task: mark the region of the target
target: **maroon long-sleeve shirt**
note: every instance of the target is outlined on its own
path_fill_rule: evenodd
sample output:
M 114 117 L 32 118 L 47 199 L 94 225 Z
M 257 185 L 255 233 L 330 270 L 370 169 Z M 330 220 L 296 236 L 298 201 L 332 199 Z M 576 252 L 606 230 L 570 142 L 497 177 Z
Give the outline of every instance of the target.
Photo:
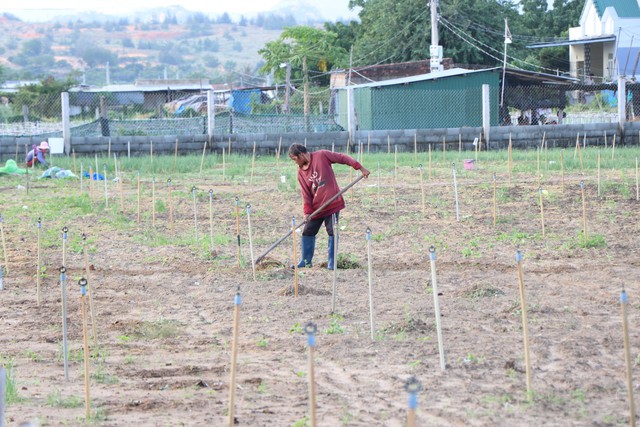
M 305 215 L 309 215 L 340 191 L 335 175 L 332 168 L 332 164 L 336 163 L 350 166 L 357 170 L 361 169 L 362 165 L 350 156 L 326 150 L 320 150 L 315 152 L 310 153 L 310 158 L 309 167 L 305 170 L 298 168 L 298 180 L 300 184 L 303 200 L 303 210 Z M 339 211 L 345 207 L 344 200 L 341 195 L 320 212 L 313 217 L 316 218 L 321 218 L 329 216 Z

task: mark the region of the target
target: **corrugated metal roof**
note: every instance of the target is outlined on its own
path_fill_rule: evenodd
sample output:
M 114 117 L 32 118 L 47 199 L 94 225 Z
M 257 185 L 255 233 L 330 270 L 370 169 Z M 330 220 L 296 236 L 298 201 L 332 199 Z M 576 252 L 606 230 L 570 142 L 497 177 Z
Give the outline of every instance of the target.
M 594 4 L 599 16 L 602 17 L 606 8 L 611 7 L 615 9 L 618 16 L 622 18 L 631 18 L 640 17 L 640 7 L 636 0 L 593 0 Z
M 79 87 L 71 88 L 70 92 L 91 92 L 95 93 L 100 92 L 160 92 L 169 90 L 174 91 L 188 90 L 190 91 L 201 90 L 205 91 L 211 89 L 211 85 L 204 86 L 189 84 L 177 84 L 155 85 L 145 85 L 123 84 L 116 84 L 99 87 Z
M 440 72 L 423 74 L 412 76 L 382 81 L 342 87 L 337 89 L 376 87 L 405 84 L 451 77 L 468 75 L 469 74 L 485 72 L 494 70 L 499 68 L 493 68 L 477 70 L 470 70 L 459 68 L 452 68 L 454 69 L 445 70 Z
M 554 42 L 544 43 L 535 44 L 526 46 L 528 48 L 541 48 L 563 46 L 578 45 L 582 44 L 599 43 L 614 41 L 616 41 L 616 35 L 603 35 L 601 36 L 596 36 L 586 37 L 578 39 L 572 40 L 566 40 Z

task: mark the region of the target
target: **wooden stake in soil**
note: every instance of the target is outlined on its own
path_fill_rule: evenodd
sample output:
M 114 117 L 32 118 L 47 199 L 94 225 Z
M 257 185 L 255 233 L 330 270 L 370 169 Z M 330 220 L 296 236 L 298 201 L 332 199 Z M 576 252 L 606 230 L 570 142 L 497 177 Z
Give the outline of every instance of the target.
M 177 170 L 177 164 L 178 150 L 178 146 L 179 140 L 177 137 L 175 142 L 174 159 L 174 174 Z
M 459 222 L 459 210 L 458 191 L 458 187 L 457 183 L 456 170 L 455 163 L 452 163 L 452 170 L 454 187 L 455 199 L 456 217 L 456 221 Z
M 95 156 L 95 166 L 96 164 L 95 171 L 96 177 L 95 177 L 96 184 L 97 186 L 98 177 L 97 175 L 99 174 L 98 169 L 99 171 L 98 158 L 96 153 Z M 97 191 L 99 191 L 97 187 L 96 190 Z
M 394 146 L 395 155 L 394 153 L 394 179 L 396 179 L 398 174 L 398 148 L 396 143 Z
M 375 339 L 375 314 L 373 296 L 372 268 L 371 245 L 371 229 L 367 227 L 366 232 L 367 248 L 368 270 L 369 297 L 370 313 L 370 332 L 371 340 L 374 341 Z
M 626 306 L 628 298 L 625 290 L 623 289 L 620 296 L 621 311 L 623 330 L 623 335 L 625 358 L 626 371 L 627 389 L 627 393 L 629 405 L 630 426 L 634 427 L 636 425 L 635 418 L 635 407 L 634 403 L 631 360 L 629 341 L 628 325 L 626 309 Z
M 295 217 L 292 217 L 292 251 L 294 271 L 294 295 L 297 299 L 298 293 L 298 266 L 297 253 L 296 230 L 297 229 L 296 224 Z M 306 260 L 303 260 L 305 263 L 306 265 Z
M 119 188 L 121 205 L 121 211 L 124 216 L 125 213 L 124 199 L 123 186 L 123 176 L 120 176 L 118 179 Z
M 152 226 L 155 227 L 156 211 L 155 192 L 155 177 L 152 177 Z
M 83 276 L 78 283 L 81 288 L 82 316 L 83 342 L 84 356 L 84 370 L 85 392 L 85 419 L 89 421 L 90 415 L 90 402 L 89 385 L 90 381 L 89 372 L 89 359 L 87 329 L 86 304 L 85 299 L 87 291 L 87 281 Z
M 253 181 L 254 171 L 255 167 L 256 151 L 256 143 L 254 140 L 253 149 L 251 166 L 250 185 L 252 185 Z
M 462 150 L 462 146 L 461 133 L 459 133 L 459 146 L 458 144 L 459 152 L 463 151 Z
M 37 267 L 36 276 L 37 284 L 36 282 L 37 288 L 37 305 L 40 306 L 41 300 L 41 293 L 40 289 L 41 277 L 41 231 L 42 225 L 41 218 L 38 218 L 37 227 Z
M 611 156 L 612 162 L 614 159 L 615 150 L 615 146 L 616 138 L 617 134 L 614 133 L 612 143 L 612 158 Z
M 586 197 L 584 180 L 580 182 L 582 200 L 583 226 L 583 234 L 585 245 L 587 241 L 588 240 L 587 229 L 586 205 Z
M 250 218 L 251 210 L 251 205 L 247 203 L 246 208 L 247 216 L 248 228 L 249 240 L 250 252 L 253 277 L 254 282 L 257 281 L 256 276 L 256 266 L 254 260 L 254 255 L 252 242 L 251 225 L 251 216 Z
M 636 157 L 635 177 L 636 179 L 636 201 L 639 201 L 640 199 L 640 181 L 639 176 L 640 178 L 639 172 L 638 161 L 638 157 Z
M 4 366 L 0 366 L 0 427 L 5 427 L 5 421 L 6 389 L 7 377 L 6 370 Z
M 524 354 L 526 373 L 526 377 L 527 399 L 530 401 L 533 397 L 531 386 L 531 372 L 529 352 L 529 344 L 527 324 L 527 318 L 523 279 L 522 262 L 523 257 L 521 251 L 517 250 L 516 256 L 518 275 L 521 307 L 523 328 L 524 350 L 525 354 Z
M 170 228 L 171 236 L 173 239 L 174 235 L 174 221 L 173 214 L 172 193 L 172 182 L 170 178 L 167 180 L 168 194 L 169 214 L 170 224 Z
M 92 325 L 92 331 L 94 343 L 95 348 L 97 348 L 96 320 L 95 312 L 92 300 L 92 295 L 91 286 L 87 285 L 87 291 L 89 299 L 89 309 L 91 313 Z M 86 244 L 87 236 L 83 232 L 82 239 L 83 243 L 84 263 L 85 274 L 84 276 L 88 281 L 90 278 L 90 271 L 91 269 L 88 260 L 88 249 Z
M 428 149 L 428 177 L 430 181 L 432 178 L 432 161 L 431 148 L 431 144 L 429 144 Z
M 197 243 L 198 241 L 198 232 L 197 211 L 197 189 L 194 185 L 193 187 L 192 185 L 193 209 L 194 207 L 194 221 L 195 239 Z
M 1 213 L 0 215 L 0 237 L 2 244 L 4 260 L 4 267 L 5 273 L 9 273 L 9 267 L 8 254 L 6 246 L 6 241 L 4 232 L 3 219 Z
M 391 152 L 390 137 L 390 135 L 389 130 L 387 134 L 387 138 L 388 154 L 392 153 Z
M 227 153 L 230 157 L 231 155 L 231 151 L 232 153 L 231 146 L 231 137 L 229 137 L 228 142 L 228 146 Z
M 512 153 L 513 153 L 512 148 L 512 136 L 510 132 L 509 136 L 508 155 L 508 160 L 509 180 L 509 185 L 511 185 L 512 175 L 513 164 L 513 160 Z
M 213 209 L 212 205 L 213 195 L 213 191 L 211 188 L 209 191 L 209 212 L 210 244 L 210 250 L 212 253 L 213 249 L 213 245 L 214 241 L 213 236 Z
M 108 208 L 108 196 L 107 177 L 107 169 L 106 165 L 107 164 L 103 165 L 104 184 L 105 204 L 105 208 Z
M 91 166 L 89 166 L 89 195 L 92 200 L 93 196 L 93 177 L 94 179 L 93 171 Z
M 422 389 L 422 385 L 415 377 L 411 377 L 405 384 L 404 388 L 408 393 L 408 400 L 407 423 L 407 427 L 416 427 L 416 412 L 418 405 L 418 394 Z
M 541 187 L 539 187 L 538 192 L 539 192 L 539 196 L 541 223 L 542 237 L 545 238 L 545 227 L 544 214 L 543 195 L 543 191 Z
M 141 222 L 141 185 L 140 174 L 138 171 L 137 176 L 137 223 L 140 224 Z
M 564 192 L 564 147 L 561 151 L 561 191 Z
M 199 175 L 202 176 L 204 162 L 206 151 L 207 145 L 207 141 L 205 140 L 203 147 L 201 161 Z
M 63 355 L 64 365 L 65 379 L 68 384 L 69 380 L 69 364 L 68 357 L 69 353 L 68 349 L 67 332 L 67 307 L 66 284 L 66 269 L 64 265 L 59 268 L 60 274 L 61 291 L 62 311 L 62 322 L 63 344 Z
M 233 335 L 232 342 L 231 365 L 229 391 L 228 426 L 233 427 L 235 423 L 234 409 L 236 385 L 236 365 L 238 349 L 239 319 L 240 306 L 242 302 L 240 291 L 240 287 L 238 286 L 234 301 Z
M 423 168 L 421 163 L 419 167 L 420 189 L 421 187 L 421 202 L 422 212 L 423 218 L 426 214 L 425 192 L 423 176 Z
M 66 245 L 68 234 L 68 226 L 67 228 L 66 226 L 62 228 L 62 266 L 66 265 Z
M 381 190 L 380 185 L 380 163 L 378 160 L 377 165 L 377 204 L 379 207 L 380 203 L 380 194 Z
M 226 165 L 225 153 L 225 149 L 223 146 L 222 151 L 222 161 L 223 167 L 222 176 L 222 180 L 225 181 Z
M 336 303 L 337 280 L 338 260 L 339 231 L 338 222 L 338 217 L 336 214 L 332 214 L 333 232 L 334 241 L 333 266 L 333 275 L 332 298 L 331 313 L 335 313 Z
M 235 199 L 235 203 L 236 225 L 237 247 L 237 259 L 238 267 L 241 267 L 241 241 L 240 234 L 239 211 L 239 199 L 236 195 Z
M 305 332 L 307 335 L 307 341 L 309 349 L 308 361 L 309 375 L 309 416 L 311 427 L 316 427 L 316 404 L 315 381 L 314 353 L 315 343 L 315 335 L 317 331 L 317 327 L 314 323 L 310 322 L 305 326 Z
M 444 134 L 443 137 L 442 149 L 443 155 L 443 162 L 446 162 L 446 137 Z
M 601 196 L 601 154 L 600 150 L 598 150 L 597 159 L 597 195 L 599 199 Z
M 152 171 L 154 170 L 153 165 L 153 142 L 154 141 L 150 140 L 150 162 L 152 170 Z
M 414 134 L 414 161 L 417 161 L 417 130 Z
M 77 175 L 76 160 L 75 148 L 74 150 L 73 148 L 72 153 L 74 169 L 74 174 Z
M 496 174 L 494 171 L 493 176 L 493 224 L 495 228 L 497 221 L 497 185 Z
M 436 266 L 435 264 L 436 258 L 435 247 L 431 246 L 429 249 L 430 257 L 430 262 L 432 281 L 432 288 L 434 299 L 434 313 L 436 322 L 440 362 L 441 370 L 444 371 L 446 367 L 444 351 L 443 338 L 441 326 L 441 317 L 439 301 L 439 294 L 437 284 Z
M 579 131 L 577 134 L 575 147 L 574 152 L 573 160 L 575 161 L 577 154 L 577 153 L 580 148 L 579 141 Z

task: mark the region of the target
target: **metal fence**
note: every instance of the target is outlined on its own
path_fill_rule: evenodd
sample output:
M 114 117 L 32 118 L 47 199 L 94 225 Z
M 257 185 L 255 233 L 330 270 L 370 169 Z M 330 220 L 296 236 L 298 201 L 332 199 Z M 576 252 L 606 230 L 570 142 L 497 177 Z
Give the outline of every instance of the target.
M 354 90 L 353 100 L 349 101 L 347 91 L 311 88 L 307 92 L 297 89 L 287 91 L 285 87 L 244 89 L 214 93 L 214 108 L 207 107 L 207 93 L 200 91 L 75 92 L 69 94 L 69 115 L 72 137 L 124 136 L 200 135 L 209 133 L 208 113 L 214 111 L 214 134 L 325 132 L 348 130 L 350 107 L 355 130 L 384 130 L 477 127 L 483 125 L 483 106 L 482 86 L 485 82 L 466 77 L 453 84 L 440 83 L 436 86 L 402 85 L 382 87 L 371 86 Z M 542 125 L 617 122 L 617 85 L 608 84 L 588 85 L 546 84 L 507 86 L 502 100 L 499 82 L 496 78 L 489 81 L 489 125 Z M 30 100 L 11 94 L 0 94 L 0 136 L 36 136 L 47 137 L 62 136 L 61 95 L 51 94 Z M 640 114 L 640 84 L 628 83 L 626 87 L 627 121 L 635 120 Z

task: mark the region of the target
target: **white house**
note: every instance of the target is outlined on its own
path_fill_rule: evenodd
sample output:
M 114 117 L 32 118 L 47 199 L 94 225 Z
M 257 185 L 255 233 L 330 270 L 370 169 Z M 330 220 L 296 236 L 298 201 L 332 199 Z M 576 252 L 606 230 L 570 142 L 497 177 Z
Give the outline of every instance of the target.
M 547 43 L 529 46 L 535 48 L 557 46 L 569 46 L 570 66 L 571 76 L 587 82 L 592 80 L 596 83 L 615 81 L 619 75 L 631 77 L 635 75 L 640 75 L 640 64 L 638 64 L 640 49 L 640 6 L 637 0 L 585 0 L 578 27 L 569 28 L 569 40 L 555 43 Z

